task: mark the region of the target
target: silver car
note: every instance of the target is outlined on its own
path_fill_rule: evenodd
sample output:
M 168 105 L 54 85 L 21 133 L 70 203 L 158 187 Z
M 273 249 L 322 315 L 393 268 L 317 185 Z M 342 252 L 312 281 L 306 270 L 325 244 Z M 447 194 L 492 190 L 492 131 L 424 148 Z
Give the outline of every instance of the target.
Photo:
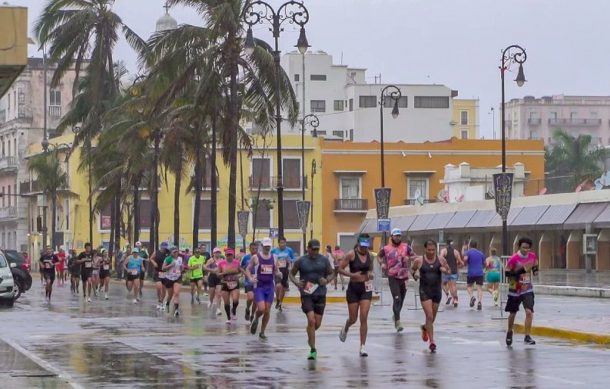
M 0 253 L 0 304 L 10 307 L 14 305 L 15 298 L 14 281 L 11 270 L 8 263 L 6 259 L 2 253 Z

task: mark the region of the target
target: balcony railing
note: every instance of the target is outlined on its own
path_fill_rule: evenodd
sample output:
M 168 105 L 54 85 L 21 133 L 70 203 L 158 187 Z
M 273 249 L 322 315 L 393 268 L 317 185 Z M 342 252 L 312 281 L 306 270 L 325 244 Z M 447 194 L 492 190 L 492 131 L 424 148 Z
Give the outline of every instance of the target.
M 0 110 L 0 124 L 6 122 L 6 110 Z
M 52 105 L 48 106 L 48 115 L 54 118 L 60 118 L 62 115 L 62 107 L 60 106 L 55 106 Z
M 404 202 L 405 205 L 418 205 L 423 203 L 424 204 L 437 202 L 437 200 L 435 199 L 424 199 L 420 202 L 416 199 L 405 199 Z
M 40 186 L 38 180 L 33 180 L 35 181 L 29 181 L 21 182 L 19 186 L 20 193 L 24 195 L 27 194 L 40 192 Z
M 283 176 L 283 188 L 286 190 L 302 190 L 301 181 L 301 177 L 300 173 L 294 174 L 290 172 Z M 280 178 L 276 176 L 272 177 L 272 181 L 271 183 L 274 188 L 278 187 L 280 182 Z M 307 188 L 307 177 L 305 177 L 305 188 Z
M 368 210 L 368 199 L 335 199 L 335 211 L 353 211 L 360 212 Z
M 0 208 L 0 220 L 11 219 L 17 217 L 17 208 L 13 206 L 11 207 Z
M 541 125 L 542 119 L 540 118 L 529 118 L 528 120 L 528 124 L 532 126 L 537 126 Z
M 15 156 L 6 156 L 8 157 L 4 157 L 0 158 L 0 171 L 13 170 L 18 170 L 18 158 Z
M 271 177 L 269 176 L 260 176 L 258 175 L 254 176 L 254 175 L 249 177 L 249 181 L 250 189 L 253 191 L 257 190 L 259 187 L 263 190 L 267 190 L 271 189 Z
M 579 118 L 548 118 L 548 124 L 552 126 L 580 126 L 593 127 L 600 126 L 603 120 L 596 118 L 585 119 Z

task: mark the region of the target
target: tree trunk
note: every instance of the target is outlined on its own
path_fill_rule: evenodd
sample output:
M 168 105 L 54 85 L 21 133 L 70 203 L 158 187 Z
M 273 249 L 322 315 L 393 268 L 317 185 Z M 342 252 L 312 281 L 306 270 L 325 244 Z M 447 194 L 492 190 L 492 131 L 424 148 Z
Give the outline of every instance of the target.
M 113 254 L 117 253 L 120 249 L 121 237 L 121 232 L 120 230 L 122 218 L 121 206 L 122 190 L 123 192 L 122 183 L 119 179 L 119 185 L 118 190 L 116 196 L 114 200 L 115 204 L 115 218 L 116 222 L 115 235 L 114 247 L 110 247 L 109 254 L 110 259 Z
M 157 250 L 157 243 L 159 239 L 157 234 L 158 228 L 157 229 L 158 221 L 157 217 L 158 213 L 158 166 L 159 156 L 160 136 L 159 129 L 156 129 L 154 139 L 154 150 L 152 180 L 150 187 L 151 201 L 150 218 L 151 226 L 150 224 L 149 245 L 152 253 Z
M 57 211 L 57 193 L 55 190 L 51 192 L 51 202 L 52 202 L 51 206 L 52 208 L 51 213 L 52 217 L 51 224 L 51 238 L 50 240 L 53 250 L 56 250 L 56 244 L 55 239 Z
M 213 115 L 212 120 L 212 145 L 211 166 L 210 165 L 211 173 L 211 208 L 210 206 L 211 214 L 211 247 L 214 248 L 217 246 L 217 190 L 218 186 L 217 177 L 215 173 L 216 169 L 217 129 L 217 122 L 216 115 Z M 229 195 L 229 203 L 232 197 Z
M 115 197 L 112 197 L 110 204 L 110 229 L 109 244 L 108 251 L 111 256 L 114 245 L 115 239 L 115 228 L 121 223 L 115 218 L 116 212 L 115 208 L 116 206 Z M 100 239 L 100 245 L 101 247 L 103 242 Z
M 181 193 L 182 173 L 183 164 L 182 161 L 182 150 L 180 146 L 178 150 L 179 158 L 177 168 L 175 174 L 174 201 L 174 227 L 173 225 L 174 245 L 179 248 L 180 238 L 180 197 Z
M 129 243 L 133 245 L 133 244 L 140 239 L 140 232 L 141 228 L 140 219 L 140 197 L 139 186 L 142 180 L 138 178 L 134 184 L 133 193 L 133 209 L 132 213 L 133 217 L 133 241 Z
M 228 247 L 235 248 L 235 229 L 236 207 L 237 197 L 235 196 L 236 192 L 237 175 L 237 148 L 238 142 L 239 116 L 238 76 L 239 70 L 237 61 L 239 56 L 238 48 L 240 46 L 236 44 L 231 46 L 229 57 L 230 89 L 230 98 L 228 110 L 228 130 L 230 135 L 229 150 L 229 164 L 230 168 L 229 185 L 229 193 L 232 194 L 229 198 L 228 209 L 228 222 L 227 243 Z M 238 39 L 235 31 L 229 31 L 228 42 L 234 42 Z
M 193 251 L 199 244 L 199 217 L 201 210 L 202 179 L 202 152 L 196 152 L 195 159 L 194 173 L 195 173 L 194 181 L 195 189 L 195 201 L 193 213 L 193 230 L 192 243 Z

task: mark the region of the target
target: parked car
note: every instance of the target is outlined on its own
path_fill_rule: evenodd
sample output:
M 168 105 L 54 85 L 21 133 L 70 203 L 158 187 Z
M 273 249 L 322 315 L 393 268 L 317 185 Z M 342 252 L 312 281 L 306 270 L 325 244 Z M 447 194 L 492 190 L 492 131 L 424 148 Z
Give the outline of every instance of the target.
M 22 293 L 30 289 L 32 284 L 32 278 L 30 272 L 30 266 L 20 252 L 14 250 L 6 249 L 1 251 L 4 255 L 9 264 L 14 279 L 15 295 L 15 299 L 18 299 Z
M 15 298 L 14 281 L 10 267 L 4 255 L 0 252 L 0 304 L 10 307 L 14 305 Z

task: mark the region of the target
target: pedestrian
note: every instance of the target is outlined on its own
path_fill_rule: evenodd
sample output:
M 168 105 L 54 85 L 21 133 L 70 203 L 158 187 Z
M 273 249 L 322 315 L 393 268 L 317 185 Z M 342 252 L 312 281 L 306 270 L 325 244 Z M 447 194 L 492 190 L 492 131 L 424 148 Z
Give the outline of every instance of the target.
M 81 266 L 78 262 L 78 257 L 75 249 L 69 249 L 68 269 L 70 273 L 70 277 L 71 291 L 73 295 L 78 295 L 79 291 L 79 287 L 81 275 Z
M 133 303 L 136 304 L 140 302 L 139 296 L 140 298 L 139 290 L 141 286 L 140 283 L 140 273 L 144 271 L 144 267 L 142 259 L 139 254 L 139 248 L 134 248 L 129 256 L 124 263 L 124 270 L 127 275 L 127 289 L 130 293 L 133 289 L 133 297 L 134 295 Z
M 60 287 L 64 287 L 65 283 L 65 272 L 66 258 L 66 254 L 63 248 L 64 247 L 60 247 L 56 255 L 59 260 L 59 261 L 56 266 L 56 268 L 58 279 L 58 283 Z
M 307 254 L 296 260 L 289 274 L 291 280 L 298 288 L 300 293 L 302 309 L 307 318 L 307 330 L 308 342 L 310 349 L 308 356 L 308 360 L 316 360 L 317 356 L 317 352 L 315 340 L 315 333 L 320 326 L 322 321 L 326 303 L 327 284 L 331 283 L 335 277 L 335 273 L 332 268 L 328 258 L 320 254 L 320 241 L 313 239 L 308 242 L 307 249 Z M 299 273 L 299 279 L 295 278 Z
M 499 296 L 499 284 L 501 280 L 501 272 L 503 267 L 502 262 L 499 256 L 497 256 L 497 251 L 494 247 L 490 251 L 490 256 L 486 260 L 486 273 L 487 289 L 492 295 L 495 306 L 498 306 Z
M 340 246 L 336 245 L 332 253 L 333 260 L 335 261 L 335 269 L 336 269 L 341 261 L 342 261 L 345 254 L 343 250 L 341 250 Z M 345 278 L 343 275 L 339 274 L 335 277 L 334 282 L 334 289 L 337 290 L 337 284 L 339 280 L 341 284 L 341 291 L 345 290 Z
M 91 298 L 92 286 L 91 279 L 93 267 L 93 258 L 94 254 L 92 250 L 92 245 L 88 241 L 84 246 L 84 251 L 79 254 L 77 262 L 81 265 L 81 277 L 83 289 L 83 293 L 84 297 L 87 302 L 91 302 Z
M 222 281 L 222 296 L 225 312 L 227 316 L 227 324 L 230 324 L 237 319 L 236 313 L 238 307 L 240 294 L 239 287 L 239 275 L 245 272 L 241 267 L 239 262 L 235 257 L 235 252 L 233 248 L 227 247 L 225 250 L 226 259 L 222 261 L 218 264 L 218 275 Z
M 409 261 L 415 258 L 415 254 L 411 246 L 402 241 L 402 232 L 398 227 L 391 230 L 390 242 L 379 251 L 378 257 L 381 262 L 382 269 L 387 271 L 389 287 L 393 298 L 393 319 L 396 331 L 400 333 L 403 329 L 400 320 L 400 315 L 406 295 L 409 270 Z
M 482 288 L 484 280 L 485 254 L 477 248 L 478 244 L 475 240 L 471 240 L 469 244 L 469 249 L 464 254 L 464 263 L 467 264 L 467 292 L 470 299 L 469 303 L 471 308 L 474 306 L 478 298 L 477 310 L 482 310 L 482 302 L 483 292 Z M 476 283 L 477 293 L 477 298 L 473 294 L 473 287 Z
M 45 247 L 45 252 L 41 256 L 39 261 L 42 270 L 45 283 L 45 300 L 50 304 L 51 299 L 53 284 L 55 280 L 56 274 L 56 266 L 59 262 L 59 259 L 56 254 L 53 253 L 52 247 L 49 245 Z
M 529 345 L 535 345 L 536 343 L 531 336 L 531 331 L 534 309 L 534 294 L 531 276 L 536 276 L 538 272 L 538 260 L 536 254 L 531 251 L 533 243 L 531 239 L 526 237 L 521 237 L 518 242 L 518 251 L 511 256 L 506 265 L 505 274 L 509 281 L 508 296 L 505 311 L 509 312 L 508 323 L 508 328 L 506 336 L 506 345 L 511 347 L 513 339 L 513 329 L 515 318 L 521 304 L 523 305 L 526 314 L 525 323 L 525 333 L 524 342 Z
M 155 283 L 155 287 L 158 301 L 156 308 L 159 310 L 164 310 L 165 308 L 164 300 L 166 296 L 165 273 L 163 269 L 163 265 L 166 258 L 170 256 L 171 254 L 169 250 L 169 243 L 164 241 L 165 242 L 161 242 L 159 249 L 152 254 L 150 258 L 150 261 L 154 268 L 153 280 Z
M 349 251 L 344 257 L 337 269 L 338 273 L 350 278 L 346 294 L 346 298 L 348 307 L 348 318 L 340 331 L 339 337 L 341 342 L 345 342 L 348 330 L 360 318 L 360 357 L 367 357 L 368 354 L 365 349 L 368 329 L 368 316 L 371 304 L 373 287 L 373 259 L 369 251 L 370 243 L 369 235 L 361 234 L 353 250 Z M 349 270 L 345 269 L 349 266 Z
M 205 257 L 203 257 L 199 251 L 199 248 L 195 248 L 192 256 L 189 257 L 188 262 L 188 268 L 190 272 L 189 276 L 190 280 L 191 290 L 191 304 L 194 304 L 196 298 L 197 303 L 201 305 L 200 296 L 202 292 L 203 280 L 203 268 L 205 261 Z M 196 290 L 196 296 L 194 295 Z
M 443 275 L 442 286 L 444 292 L 447 298 L 446 305 L 450 305 L 453 301 L 453 305 L 456 309 L 458 306 L 458 302 L 457 281 L 459 277 L 458 274 L 458 268 L 464 266 L 459 251 L 453 247 L 453 239 L 447 239 L 447 246 L 441 250 L 439 255 L 447 261 L 451 273 Z
M 255 287 L 254 292 L 256 304 L 256 310 L 253 309 L 253 317 L 250 328 L 251 334 L 256 334 L 259 320 L 262 317 L 261 329 L 259 335 L 260 340 L 266 340 L 265 331 L 269 321 L 270 315 L 270 311 L 274 297 L 274 283 L 275 275 L 279 273 L 275 258 L 271 253 L 272 241 L 269 237 L 262 240 L 262 252 L 257 252 L 252 254 L 246 269 L 246 276 Z M 258 245 L 255 241 L 256 249 L 258 249 Z
M 220 309 L 220 302 L 222 290 L 221 280 L 218 274 L 218 264 L 223 260 L 220 248 L 217 247 L 213 249 L 212 257 L 205 263 L 204 270 L 208 272 L 209 299 L 208 308 L 212 309 L 216 306 L 216 315 L 221 317 L 222 313 Z
M 162 269 L 165 273 L 165 284 L 167 292 L 166 308 L 169 314 L 170 309 L 169 305 L 171 301 L 173 301 L 174 311 L 174 316 L 177 317 L 180 315 L 179 306 L 179 297 L 182 280 L 182 275 L 183 259 L 180 257 L 178 247 L 171 248 L 171 255 L 165 259 Z
M 411 268 L 414 279 L 419 279 L 419 292 L 421 304 L 425 315 L 425 324 L 421 326 L 422 336 L 422 340 L 429 343 L 429 350 L 434 353 L 437 347 L 434 338 L 434 323 L 442 297 L 442 273 L 451 274 L 451 269 L 444 257 L 437 256 L 437 243 L 433 240 L 427 240 L 424 245 L 424 256 L 415 258 Z M 419 276 L 414 272 L 419 271 Z
M 278 247 L 272 249 L 271 253 L 275 256 L 281 276 L 279 280 L 276 280 L 276 304 L 275 308 L 281 312 L 283 308 L 283 300 L 286 293 L 289 289 L 288 276 L 291 265 L 295 258 L 293 249 L 287 246 L 287 242 L 285 237 L 282 236 L 278 238 Z
M 256 310 L 256 306 L 254 303 L 254 285 L 248 276 L 244 280 L 244 291 L 246 295 L 246 301 L 245 320 L 250 322 L 253 318 Z M 258 242 L 251 242 L 249 246 L 249 253 L 243 256 L 240 262 L 242 269 L 246 270 L 252 258 L 256 256 L 258 251 Z
M 104 289 L 104 299 L 107 300 L 109 299 L 108 295 L 110 278 L 111 260 L 106 249 L 102 248 L 100 251 L 101 260 L 99 277 L 100 279 L 100 289 Z

